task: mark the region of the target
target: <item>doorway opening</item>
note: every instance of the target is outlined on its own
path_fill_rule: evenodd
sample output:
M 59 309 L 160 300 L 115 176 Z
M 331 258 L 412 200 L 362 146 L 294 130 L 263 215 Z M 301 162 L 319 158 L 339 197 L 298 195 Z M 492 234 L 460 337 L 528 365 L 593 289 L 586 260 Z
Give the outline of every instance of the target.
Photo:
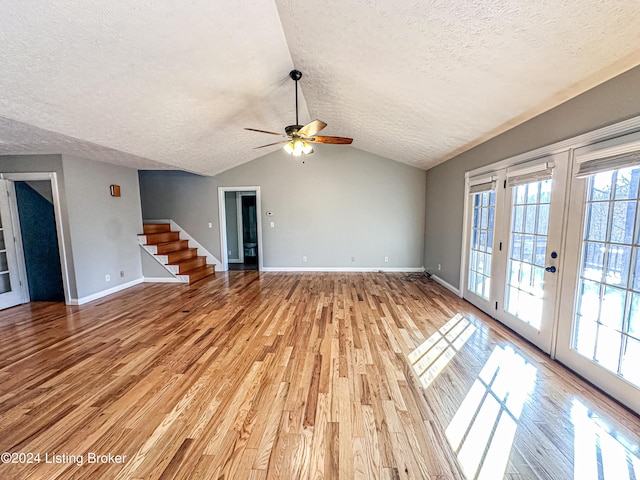
M 260 217 L 260 194 L 259 187 L 219 187 L 220 223 L 222 259 L 225 270 L 261 270 L 263 265 L 262 258 L 261 226 Z
M 31 301 L 62 302 L 70 303 L 69 279 L 60 209 L 60 197 L 55 173 L 0 173 L 0 191 L 2 192 L 0 204 L 0 277 L 0 310 Z
M 18 181 L 14 182 L 19 222 L 30 301 L 59 302 L 64 302 L 64 291 L 56 227 L 51 185 L 50 181 L 38 180 L 36 181 Z

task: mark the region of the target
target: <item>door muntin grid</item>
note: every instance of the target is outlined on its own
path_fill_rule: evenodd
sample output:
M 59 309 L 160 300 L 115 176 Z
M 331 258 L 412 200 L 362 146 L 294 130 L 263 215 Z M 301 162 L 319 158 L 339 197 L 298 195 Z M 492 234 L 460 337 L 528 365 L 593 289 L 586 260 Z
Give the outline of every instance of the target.
M 588 178 L 581 255 L 577 286 L 577 299 L 573 328 L 572 349 L 636 386 L 640 387 L 640 299 L 640 229 L 638 201 L 640 188 L 640 167 L 631 167 L 597 174 Z
M 509 253 L 507 271 L 507 282 L 505 296 L 505 310 L 512 315 L 538 330 L 541 329 L 544 291 L 544 271 L 545 267 L 552 180 L 546 179 L 512 187 L 512 197 Z
M 0 294 L 8 293 L 12 291 L 10 277 L 7 248 L 5 242 L 5 236 L 4 229 L 1 216 L 0 217 Z
M 472 226 L 468 278 L 468 290 L 489 301 L 490 293 L 492 250 L 494 232 L 496 192 L 492 190 L 473 194 L 472 199 L 473 210 L 472 215 Z

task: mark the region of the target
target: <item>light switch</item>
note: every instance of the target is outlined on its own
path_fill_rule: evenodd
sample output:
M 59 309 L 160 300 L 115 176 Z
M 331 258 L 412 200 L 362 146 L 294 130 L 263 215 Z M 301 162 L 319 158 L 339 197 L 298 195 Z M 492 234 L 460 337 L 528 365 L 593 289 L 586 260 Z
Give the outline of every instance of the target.
M 270 225 L 272 228 L 275 227 L 275 222 L 271 221 L 273 222 L 270 222 Z

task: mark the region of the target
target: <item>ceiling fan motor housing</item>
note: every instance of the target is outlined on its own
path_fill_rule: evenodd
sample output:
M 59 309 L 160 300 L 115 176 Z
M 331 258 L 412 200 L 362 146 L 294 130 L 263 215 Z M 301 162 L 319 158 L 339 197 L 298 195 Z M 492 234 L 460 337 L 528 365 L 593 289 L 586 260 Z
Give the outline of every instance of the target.
M 296 135 L 299 130 L 304 126 L 302 125 L 290 125 L 285 127 L 285 131 L 287 135 L 287 136 L 291 136 Z

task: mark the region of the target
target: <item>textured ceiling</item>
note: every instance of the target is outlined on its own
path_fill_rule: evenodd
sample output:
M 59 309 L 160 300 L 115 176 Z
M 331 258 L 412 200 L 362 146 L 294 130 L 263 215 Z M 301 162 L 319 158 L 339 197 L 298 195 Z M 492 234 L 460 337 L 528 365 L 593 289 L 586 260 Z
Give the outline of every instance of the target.
M 640 63 L 640 2 L 625 0 L 550 0 L 526 3 L 521 0 L 419 1 L 327 1 L 317 4 L 293 0 L 239 0 L 223 2 L 200 0 L 178 3 L 167 0 L 103 1 L 40 0 L 0 2 L 0 154 L 67 153 L 142 168 L 177 168 L 212 175 L 279 148 L 251 149 L 255 146 L 276 141 L 277 137 L 242 130 L 244 126 L 277 131 L 294 122 L 293 85 L 287 74 L 294 66 L 305 73 L 301 83 L 301 123 L 316 117 L 330 124 L 322 133 L 354 137 L 354 147 L 426 169 Z

